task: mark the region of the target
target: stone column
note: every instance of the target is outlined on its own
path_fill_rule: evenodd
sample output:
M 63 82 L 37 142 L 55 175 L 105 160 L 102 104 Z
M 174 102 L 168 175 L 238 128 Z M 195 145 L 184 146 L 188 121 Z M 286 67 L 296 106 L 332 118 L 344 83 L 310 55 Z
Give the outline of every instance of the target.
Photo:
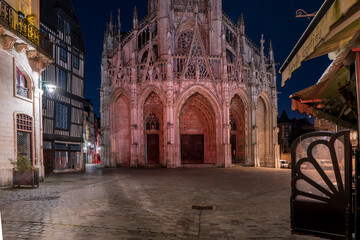
M 43 142 L 42 127 L 42 95 L 43 91 L 37 86 L 40 76 L 41 75 L 37 73 L 35 74 L 34 75 L 34 80 L 33 93 L 34 98 L 33 105 L 34 127 L 34 139 L 33 144 L 34 142 L 33 150 L 34 148 L 35 156 L 34 163 L 35 167 L 39 168 L 39 176 L 40 180 L 44 180 L 45 173 L 44 168 L 43 156 L 42 151 Z
M 171 62 L 172 60 L 169 54 L 168 58 L 167 69 L 167 90 L 166 94 L 167 98 L 167 131 L 167 145 L 166 160 L 166 164 L 168 168 L 173 168 L 177 167 L 176 160 L 174 156 L 175 133 L 174 124 L 174 91 L 173 80 L 172 71 L 173 73 L 172 66 Z
M 227 76 L 227 74 L 224 74 L 223 89 L 223 94 L 224 98 L 223 105 L 223 134 L 224 154 L 224 166 L 227 167 L 232 167 L 232 157 L 231 153 L 230 134 L 230 105 L 229 86 Z M 226 65 L 225 68 L 226 70 Z
M 251 141 L 252 147 L 252 155 L 253 159 L 252 160 L 254 164 L 255 167 L 260 167 L 260 160 L 258 154 L 257 130 L 258 126 L 257 128 L 256 110 L 256 106 L 254 98 L 253 101 L 251 113 L 252 117 L 251 127 L 252 131 L 252 143 Z
M 130 156 L 131 154 L 130 162 L 130 166 L 134 167 L 139 165 L 138 150 L 139 152 L 138 146 L 140 139 L 139 129 L 138 122 L 139 124 L 138 113 L 137 89 L 137 85 L 136 81 L 137 81 L 136 69 L 134 66 L 131 70 L 131 139 Z

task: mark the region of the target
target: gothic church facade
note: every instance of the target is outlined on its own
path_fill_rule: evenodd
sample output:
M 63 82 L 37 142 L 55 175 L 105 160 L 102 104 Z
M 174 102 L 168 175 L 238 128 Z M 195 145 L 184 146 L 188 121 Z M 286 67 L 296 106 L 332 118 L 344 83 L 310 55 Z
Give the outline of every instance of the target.
M 214 0 L 148 0 L 148 16 L 139 23 L 135 8 L 133 19 L 133 30 L 122 35 L 119 10 L 117 26 L 111 19 L 105 32 L 101 70 L 101 94 L 100 92 L 102 127 L 102 161 L 104 165 L 114 167 L 118 166 L 145 167 L 162 166 L 170 168 L 183 167 L 231 167 L 234 162 L 250 166 L 279 167 L 279 150 L 277 138 L 277 109 L 276 74 L 274 56 L 270 41 L 268 56 L 265 55 L 263 35 L 260 41 L 260 48 L 256 47 L 245 34 L 245 25 L 242 15 L 235 25 L 222 11 L 222 1 Z

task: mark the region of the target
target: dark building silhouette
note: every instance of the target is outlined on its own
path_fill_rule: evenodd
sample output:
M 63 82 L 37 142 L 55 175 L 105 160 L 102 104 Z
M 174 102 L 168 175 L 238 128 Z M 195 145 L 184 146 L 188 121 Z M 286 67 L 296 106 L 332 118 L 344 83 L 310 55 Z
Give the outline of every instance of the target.
M 43 0 L 40 2 L 41 14 L 41 31 L 45 33 L 53 40 L 54 44 L 53 54 L 54 62 L 43 74 L 43 80 L 49 83 L 54 84 L 58 87 L 54 93 L 45 92 L 43 96 L 43 115 L 44 161 L 46 173 L 68 170 L 81 170 L 83 166 L 82 152 L 83 146 L 83 119 L 84 85 L 84 57 L 85 51 L 82 33 L 80 25 L 73 8 L 70 0 Z

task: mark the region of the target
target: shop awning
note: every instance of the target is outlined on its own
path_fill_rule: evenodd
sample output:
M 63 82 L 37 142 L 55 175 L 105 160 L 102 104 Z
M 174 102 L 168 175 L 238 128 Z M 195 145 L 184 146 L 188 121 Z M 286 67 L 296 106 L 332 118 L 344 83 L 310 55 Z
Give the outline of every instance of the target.
M 292 110 L 297 110 L 301 113 L 305 113 L 309 115 L 313 115 L 314 117 L 323 118 L 342 126 L 355 129 L 357 128 L 356 101 L 356 93 L 354 81 L 350 80 L 350 71 L 348 67 L 341 64 L 337 65 L 335 60 L 325 72 L 322 77 L 318 82 L 318 83 L 310 87 L 300 91 L 290 96 L 292 100 Z
M 359 0 L 326 0 L 292 51 L 282 66 L 279 71 L 282 75 L 282 86 L 284 86 L 286 81 L 291 77 L 292 72 L 299 68 L 302 62 L 309 59 L 340 50 L 340 49 L 344 50 L 345 49 L 350 50 L 352 41 L 360 28 L 360 5 Z

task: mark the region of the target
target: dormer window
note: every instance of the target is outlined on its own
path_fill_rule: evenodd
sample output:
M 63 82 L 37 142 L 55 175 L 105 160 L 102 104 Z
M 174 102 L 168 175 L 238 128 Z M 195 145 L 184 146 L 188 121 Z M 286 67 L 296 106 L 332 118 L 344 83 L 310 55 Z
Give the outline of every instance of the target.
M 60 31 L 64 31 L 63 30 L 64 25 L 63 27 L 64 22 L 63 19 L 59 16 L 57 16 L 57 26 Z
M 70 26 L 70 25 L 67 21 L 65 24 L 65 31 L 66 35 L 71 35 Z
M 16 94 L 24 97 L 28 98 L 28 94 L 29 94 L 27 81 L 24 75 L 19 68 L 16 68 Z

